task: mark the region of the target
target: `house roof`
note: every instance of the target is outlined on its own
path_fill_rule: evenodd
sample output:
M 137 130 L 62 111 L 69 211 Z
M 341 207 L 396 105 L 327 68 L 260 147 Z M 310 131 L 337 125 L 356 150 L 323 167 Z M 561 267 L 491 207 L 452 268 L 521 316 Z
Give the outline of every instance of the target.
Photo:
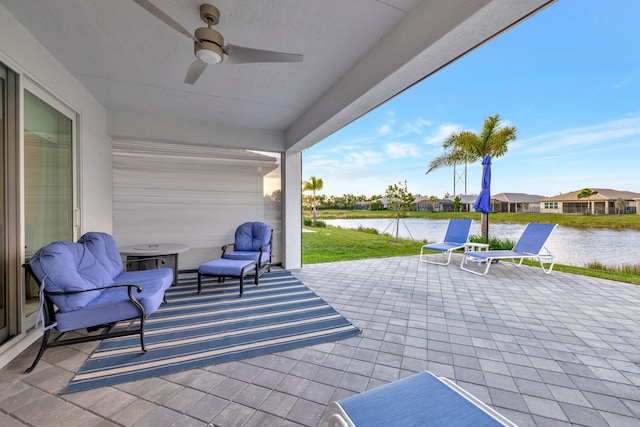
M 493 195 L 492 198 L 500 201 L 512 203 L 525 202 L 537 202 L 540 200 L 545 198 L 545 196 L 522 193 L 498 193 L 500 194 Z
M 610 189 L 594 188 L 590 188 L 598 193 L 593 195 L 588 199 L 591 201 L 597 201 L 616 200 L 620 198 L 624 200 L 632 200 L 640 198 L 640 193 L 628 191 L 622 191 Z M 586 201 L 586 199 L 578 199 L 578 195 L 582 190 L 582 189 L 547 198 L 544 198 L 539 201 Z
M 483 0 L 470 2 L 462 0 L 398 0 L 300 1 L 210 0 L 221 12 L 220 22 L 216 27 L 227 43 L 263 49 L 303 54 L 303 62 L 291 63 L 231 64 L 227 61 L 209 66 L 193 85 L 183 83 L 187 69 L 194 60 L 194 41 L 166 25 L 131 0 L 0 0 L 0 25 L 8 24 L 7 15 L 11 14 L 68 70 L 91 92 L 107 111 L 107 129 L 112 138 L 186 142 L 224 147 L 276 151 L 299 151 L 312 145 L 409 87 L 547 6 L 556 0 Z M 204 0 L 150 0 L 153 4 L 189 31 L 205 26 L 199 15 L 199 7 Z M 30 70 L 16 70 L 28 76 Z

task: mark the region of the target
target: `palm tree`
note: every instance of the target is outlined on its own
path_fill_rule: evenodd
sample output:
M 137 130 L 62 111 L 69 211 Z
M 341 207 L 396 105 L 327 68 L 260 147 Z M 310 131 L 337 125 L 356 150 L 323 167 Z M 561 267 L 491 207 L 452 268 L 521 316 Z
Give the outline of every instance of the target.
M 435 213 L 435 204 L 437 200 L 437 197 L 434 195 L 433 195 L 429 197 L 430 202 L 432 206 L 432 209 Z
M 317 219 L 316 204 L 316 192 L 322 191 L 323 185 L 323 180 L 320 178 L 316 178 L 315 176 L 311 176 L 310 180 L 303 183 L 303 191 L 311 191 L 312 193 L 311 200 L 313 220 L 313 223 L 316 223 Z
M 577 196 L 578 199 L 581 199 L 586 198 L 588 203 L 587 208 L 589 214 L 593 214 L 593 211 L 590 200 L 590 197 L 596 194 L 598 194 L 598 192 L 592 189 L 588 188 L 583 188 Z
M 497 114 L 487 118 L 484 122 L 483 129 L 480 134 L 476 134 L 470 131 L 453 132 L 443 143 L 444 154 L 432 160 L 426 173 L 427 174 L 436 169 L 446 166 L 453 166 L 457 164 L 472 163 L 482 160 L 485 156 L 500 157 L 504 155 L 508 150 L 508 143 L 516 139 L 517 128 L 510 126 L 501 126 L 500 116 Z M 485 239 L 488 239 L 488 214 L 482 213 L 482 234 Z

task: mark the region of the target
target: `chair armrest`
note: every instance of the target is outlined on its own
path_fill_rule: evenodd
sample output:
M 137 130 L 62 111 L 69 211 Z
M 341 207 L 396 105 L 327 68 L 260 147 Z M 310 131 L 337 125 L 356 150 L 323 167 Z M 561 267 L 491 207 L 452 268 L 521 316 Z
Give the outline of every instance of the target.
M 138 293 L 142 292 L 143 288 L 139 285 L 134 283 L 125 283 L 121 284 L 116 284 L 108 286 L 98 287 L 89 289 L 75 290 L 62 292 L 60 291 L 45 291 L 46 294 L 51 295 L 64 295 L 75 294 L 92 291 L 109 289 L 114 288 L 124 287 L 128 287 L 130 292 L 132 287 L 135 287 Z
M 221 257 L 223 257 L 229 246 L 234 246 L 235 244 L 235 242 L 231 242 L 226 244 L 221 247 L 222 253 Z

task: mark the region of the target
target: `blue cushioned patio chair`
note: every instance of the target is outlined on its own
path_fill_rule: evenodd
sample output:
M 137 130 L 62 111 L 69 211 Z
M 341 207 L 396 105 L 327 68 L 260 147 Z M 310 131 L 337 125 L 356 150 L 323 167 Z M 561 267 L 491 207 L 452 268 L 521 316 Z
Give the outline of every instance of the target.
M 461 427 L 516 426 L 512 422 L 448 379 L 434 376 L 431 372 L 426 371 L 329 404 L 338 412 L 329 418 L 329 427 L 366 427 L 389 426 L 415 427 L 434 426 Z
M 465 245 L 468 241 L 472 220 L 468 219 L 461 219 L 457 220 L 450 220 L 443 242 L 439 243 L 429 244 L 422 246 L 419 258 L 421 262 L 443 265 L 448 265 L 451 260 L 452 252 L 456 250 L 465 248 Z M 440 262 L 428 259 L 425 250 L 430 250 L 441 251 L 443 255 L 449 254 L 446 262 Z
M 221 258 L 232 260 L 248 260 L 255 261 L 257 265 L 256 274 L 260 275 L 264 272 L 270 270 L 270 265 L 272 258 L 272 238 L 273 232 L 270 226 L 262 222 L 245 222 L 236 229 L 234 242 L 222 246 L 222 253 Z
M 33 363 L 25 372 L 31 372 L 36 366 L 47 348 L 139 334 L 141 350 L 146 352 L 144 341 L 144 328 L 145 318 L 156 310 L 164 300 L 164 293 L 173 281 L 173 270 L 165 268 L 135 272 L 124 272 L 122 260 L 112 237 L 105 233 L 91 232 L 86 234 L 76 243 L 65 241 L 53 242 L 39 249 L 29 261 L 23 265 L 27 274 L 35 280 L 39 287 L 41 317 L 44 332 L 40 348 Z M 65 333 L 86 328 L 87 332 L 103 331 L 99 334 L 91 334 L 62 339 Z M 135 320 L 126 328 L 113 330 L 117 323 L 124 320 Z M 56 329 L 60 334 L 50 341 L 51 329 Z
M 501 250 L 475 251 L 465 252 L 461 264 L 461 268 L 466 271 L 479 275 L 483 275 L 487 274 L 492 264 L 501 259 L 510 259 L 517 267 L 521 266 L 524 259 L 537 259 L 544 273 L 549 274 L 552 270 L 555 263 L 555 257 L 544 245 L 552 232 L 556 228 L 557 224 L 529 223 L 520 237 L 512 250 Z M 466 264 L 470 261 L 474 262 L 479 265 L 486 264 L 484 270 L 467 268 Z M 550 264 L 545 270 L 545 263 Z

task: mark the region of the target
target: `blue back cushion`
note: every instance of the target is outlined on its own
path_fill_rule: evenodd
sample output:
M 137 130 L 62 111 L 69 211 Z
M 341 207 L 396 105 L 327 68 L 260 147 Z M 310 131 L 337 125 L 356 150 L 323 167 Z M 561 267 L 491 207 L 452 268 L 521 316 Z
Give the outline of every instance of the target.
M 534 254 L 539 254 L 544 246 L 548 238 L 557 225 L 558 224 L 529 223 L 513 249 L 515 251 Z
M 106 286 L 113 284 L 113 279 L 97 260 L 91 252 L 82 244 L 65 241 L 59 241 L 47 245 L 42 248 L 33 256 L 29 262 L 34 273 L 44 285 L 47 292 L 55 292 L 92 289 L 97 287 Z M 85 306 L 100 294 L 99 290 L 69 295 L 51 295 L 51 299 L 61 312 L 65 312 L 79 309 Z
M 99 232 L 87 232 L 77 242 L 84 245 L 96 258 L 101 264 L 105 270 L 109 273 L 112 278 L 115 278 L 123 272 L 123 266 L 122 259 L 114 240 L 110 234 Z
M 260 247 L 269 243 L 271 236 L 271 230 L 269 226 L 261 222 L 245 222 L 238 227 L 235 233 L 235 238 L 234 251 L 259 251 Z M 265 248 L 265 252 L 270 252 L 271 247 Z
M 443 242 L 460 243 L 466 243 L 468 239 L 472 220 L 468 219 L 461 219 L 457 220 L 450 220 L 446 234 Z

